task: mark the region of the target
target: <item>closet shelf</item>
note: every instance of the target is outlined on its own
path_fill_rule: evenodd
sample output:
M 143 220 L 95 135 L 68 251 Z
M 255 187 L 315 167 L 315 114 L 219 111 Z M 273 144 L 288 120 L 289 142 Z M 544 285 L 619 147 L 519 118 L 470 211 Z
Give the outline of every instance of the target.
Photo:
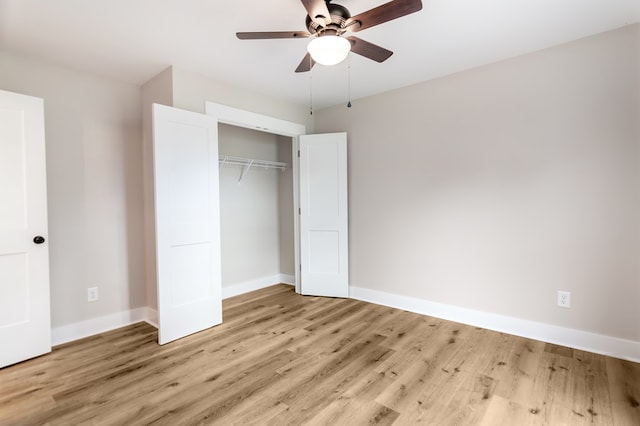
M 246 174 L 251 167 L 259 167 L 267 169 L 278 169 L 284 171 L 287 167 L 287 163 L 265 160 L 228 156 L 219 156 L 219 168 L 228 165 L 242 166 L 243 168 L 242 172 L 240 176 L 239 183 L 243 180 Z

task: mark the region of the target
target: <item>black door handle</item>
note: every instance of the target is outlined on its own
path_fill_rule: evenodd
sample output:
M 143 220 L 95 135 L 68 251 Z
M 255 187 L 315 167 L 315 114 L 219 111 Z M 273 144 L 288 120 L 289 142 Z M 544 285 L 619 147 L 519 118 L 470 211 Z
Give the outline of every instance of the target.
M 41 244 L 45 242 L 45 238 L 41 236 L 37 235 L 39 236 L 37 236 L 33 238 L 33 242 L 36 244 Z

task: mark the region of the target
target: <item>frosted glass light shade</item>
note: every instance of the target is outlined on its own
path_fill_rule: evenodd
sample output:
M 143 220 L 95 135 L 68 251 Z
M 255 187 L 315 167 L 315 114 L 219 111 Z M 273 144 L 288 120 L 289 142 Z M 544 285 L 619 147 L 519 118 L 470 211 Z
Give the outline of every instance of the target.
M 324 36 L 316 37 L 308 44 L 307 49 L 314 61 L 323 65 L 334 65 L 343 61 L 347 56 L 351 48 L 351 44 L 347 39 L 333 35 L 326 35 Z

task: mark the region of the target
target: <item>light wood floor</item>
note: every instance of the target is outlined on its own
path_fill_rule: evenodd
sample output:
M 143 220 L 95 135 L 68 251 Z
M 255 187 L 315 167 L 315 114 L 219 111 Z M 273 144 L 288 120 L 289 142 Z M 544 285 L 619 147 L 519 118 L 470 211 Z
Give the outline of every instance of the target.
M 0 370 L 0 425 L 148 425 L 232 424 L 281 425 L 358 425 L 362 424 L 427 425 L 640 425 L 640 364 L 624 361 L 348 299 L 304 297 L 296 295 L 290 286 L 279 285 L 224 301 L 224 324 L 164 346 L 158 346 L 156 329 L 143 323 L 57 347 L 51 354 Z

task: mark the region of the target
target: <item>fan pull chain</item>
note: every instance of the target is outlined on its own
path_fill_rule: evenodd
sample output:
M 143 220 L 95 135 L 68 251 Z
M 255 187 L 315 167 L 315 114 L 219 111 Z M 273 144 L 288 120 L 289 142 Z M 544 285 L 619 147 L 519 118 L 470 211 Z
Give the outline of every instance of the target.
M 351 64 L 350 57 L 351 59 L 351 54 L 349 51 L 348 58 L 348 100 L 347 107 L 351 109 L 352 104 L 351 103 Z
M 309 54 L 310 69 L 309 72 L 309 97 L 310 111 L 310 115 L 313 115 L 313 96 L 312 92 L 313 74 L 313 60 Z

